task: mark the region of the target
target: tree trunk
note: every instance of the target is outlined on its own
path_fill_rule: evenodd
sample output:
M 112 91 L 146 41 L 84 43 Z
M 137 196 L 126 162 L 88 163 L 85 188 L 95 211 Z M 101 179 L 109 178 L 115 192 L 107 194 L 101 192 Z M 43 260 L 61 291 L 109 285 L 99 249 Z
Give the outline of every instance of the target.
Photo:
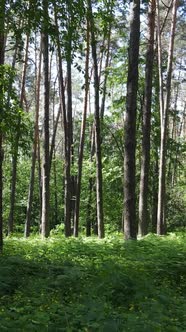
M 34 136 L 33 145 L 32 156 L 31 169 L 30 176 L 30 180 L 28 196 L 27 209 L 26 214 L 25 231 L 24 233 L 25 237 L 29 237 L 30 233 L 31 217 L 31 213 L 33 198 L 34 184 L 35 172 L 35 168 L 37 152 L 37 147 L 39 143 L 39 127 L 38 129 L 39 113 L 40 93 L 41 72 L 42 49 L 42 43 L 40 43 L 39 65 L 38 70 L 38 77 L 36 72 L 36 76 L 37 80 L 36 95 L 36 104 L 35 117 Z
M 125 138 L 125 146 L 124 169 L 124 207 L 125 211 L 124 216 L 124 232 L 126 240 L 131 239 L 136 239 L 137 235 L 136 214 L 135 182 L 135 161 L 136 139 L 136 116 L 137 100 L 138 78 L 138 66 L 139 48 L 140 26 L 140 0 L 134 0 L 131 4 L 131 15 L 130 32 L 128 69 L 127 88 L 126 114 L 125 121 L 125 132 L 124 130 Z
M 42 237 L 48 237 L 50 229 L 49 226 L 49 173 L 50 175 L 49 166 L 49 91 L 49 51 L 49 47 L 48 26 L 47 28 L 48 20 L 48 0 L 43 0 L 43 9 L 44 17 L 42 38 L 43 46 L 43 63 L 44 69 L 43 67 L 44 73 L 44 128 L 43 149 L 43 153 L 42 176 L 42 210 L 41 231 Z
M 95 222 L 93 217 L 92 208 L 93 189 L 94 185 L 94 178 L 92 174 L 91 173 L 89 178 L 88 195 L 87 211 L 86 218 L 86 236 L 91 236 L 91 228 L 93 225 L 93 220 L 95 224 Z M 90 161 L 92 164 L 95 151 L 95 134 L 94 123 L 91 127 L 90 134 Z M 96 222 L 97 224 L 97 221 Z
M 69 189 L 68 187 L 70 200 L 69 221 L 68 230 L 70 230 L 70 233 L 66 234 L 67 236 L 71 235 L 71 227 L 72 223 L 71 219 L 73 218 L 74 214 L 74 205 L 73 198 L 75 194 L 73 188 L 74 190 L 74 178 L 71 174 L 71 167 L 73 163 L 73 133 L 72 112 L 72 73 L 71 69 L 72 57 L 71 51 L 72 53 L 71 46 L 72 48 L 71 41 L 71 32 L 69 32 L 69 41 L 68 46 L 67 65 L 67 151 L 68 155 L 67 156 L 69 167 Z M 70 25 L 69 27 L 69 31 L 71 29 Z
M 3 160 L 3 145 L 2 147 L 3 140 L 2 125 L 1 127 L 2 122 L 3 110 L 3 104 L 0 104 L 0 252 L 2 252 L 3 246 L 3 211 L 2 204 L 3 196 L 3 166 L 2 168 Z M 4 64 L 4 55 L 5 41 L 4 35 L 5 15 L 5 0 L 2 0 L 0 4 L 0 53 L 0 66 L 1 68 Z M 3 100 L 3 92 L 1 86 L 0 87 L 0 99 Z M 0 75 L 2 75 L 0 79 L 3 80 L 3 74 Z
M 165 206 L 166 184 L 166 159 L 167 137 L 167 131 L 168 115 L 171 93 L 171 84 L 172 68 L 173 56 L 174 42 L 176 22 L 177 4 L 177 0 L 173 0 L 171 29 L 169 49 L 167 69 L 166 88 L 166 93 L 163 111 L 163 116 L 161 126 L 161 134 L 160 153 L 159 176 L 158 204 L 157 221 L 157 234 L 162 235 L 166 234 L 166 225 Z
M 39 222 L 38 227 L 39 225 L 39 230 L 41 233 L 41 228 L 42 212 L 42 173 L 41 156 L 40 141 L 40 137 L 38 137 L 38 142 L 37 153 L 38 169 L 38 177 L 39 193 L 39 210 L 40 214 L 39 217 Z
M 85 133 L 86 124 L 88 100 L 89 82 L 89 59 L 90 43 L 89 39 L 90 35 L 89 30 L 89 23 L 87 19 L 87 51 L 86 55 L 85 72 L 85 89 L 84 104 L 84 108 L 82 118 L 81 128 L 80 141 L 79 148 L 78 169 L 77 181 L 76 190 L 76 199 L 75 210 L 74 231 L 74 236 L 78 237 L 79 225 L 79 217 L 80 203 L 81 183 L 82 172 L 83 156 L 84 149 Z
M 158 173 L 159 169 L 158 164 L 159 160 L 158 159 L 158 153 L 155 162 L 154 160 L 153 170 L 153 174 L 152 191 L 152 213 L 151 217 L 152 231 L 154 233 L 156 233 L 157 225 L 157 211 L 158 193 Z
M 64 133 L 64 144 L 65 166 L 65 177 L 64 181 L 65 185 L 65 193 L 64 212 L 65 234 L 66 238 L 67 237 L 71 235 L 71 216 L 70 212 L 71 204 L 70 206 L 71 200 L 71 192 L 70 187 L 71 189 L 70 167 L 70 163 L 68 149 L 67 128 L 66 104 L 65 101 L 65 92 L 63 74 L 62 62 L 61 51 L 58 25 L 57 10 L 56 6 L 54 3 L 54 7 L 55 23 L 57 32 L 56 37 L 57 46 L 58 64 L 59 85 L 60 87 L 60 99 L 62 110 L 63 127 Z
M 110 21 L 109 26 L 108 36 L 107 45 L 107 51 L 105 63 L 105 68 L 104 77 L 103 88 L 101 104 L 100 113 L 101 121 L 103 121 L 105 109 L 105 103 L 107 90 L 107 86 L 108 72 L 107 70 L 109 65 L 110 59 L 110 55 L 111 37 L 111 28 L 112 26 Z
M 153 62 L 154 54 L 154 39 L 155 17 L 155 11 L 156 5 L 155 0 L 151 0 L 149 3 L 148 18 L 148 41 L 146 57 L 145 87 L 145 91 L 143 109 L 143 120 L 142 129 L 143 133 L 142 142 L 142 150 L 141 167 L 140 184 L 139 207 L 139 219 L 138 232 L 140 236 L 147 234 L 148 228 L 148 222 L 147 224 L 148 216 L 148 185 L 149 175 L 150 153 L 150 137 L 151 111 L 152 89 Z
M 12 165 L 11 184 L 10 205 L 10 209 L 8 221 L 8 234 L 10 234 L 13 232 L 14 220 L 15 200 L 16 187 L 17 175 L 17 164 L 18 154 L 20 134 L 21 115 L 19 113 L 18 117 L 16 129 L 16 133 L 14 145 L 14 150 L 12 158 Z M 28 58 L 29 38 L 30 37 L 29 32 L 26 37 L 26 44 L 25 55 L 23 64 L 22 79 L 21 87 L 20 102 L 20 107 L 23 108 L 24 96 L 25 89 L 26 75 L 27 66 Z
M 157 19 L 157 38 L 158 56 L 158 63 L 159 81 L 159 98 L 160 114 L 161 128 L 163 124 L 164 103 L 163 84 L 162 61 L 162 51 L 161 38 L 161 34 L 162 32 L 160 28 L 160 15 L 159 0 L 156 0 Z
M 103 209 L 103 204 L 102 181 L 102 171 L 101 148 L 101 137 L 100 122 L 99 99 L 99 80 L 98 73 L 97 56 L 96 47 L 95 32 L 94 34 L 95 29 L 93 16 L 92 9 L 92 5 L 90 0 L 88 0 L 88 10 L 90 26 L 91 35 L 91 39 L 92 55 L 94 67 L 94 81 L 95 103 L 95 142 L 96 164 L 96 195 L 97 213 L 98 233 L 98 237 L 103 239 L 104 235 L 104 230 Z
M 49 158 L 49 166 L 50 164 L 49 168 L 51 171 L 52 159 L 53 155 L 55 151 L 55 143 L 57 130 L 60 116 L 61 112 L 61 106 L 60 104 L 58 111 L 56 119 L 54 125 L 52 138 L 51 143 Z
M 53 166 L 54 182 L 54 208 L 55 206 L 54 213 L 54 217 L 55 225 L 59 224 L 58 223 L 58 203 L 57 188 L 57 180 L 56 165 L 56 156 L 55 147 L 54 150 L 54 159 Z

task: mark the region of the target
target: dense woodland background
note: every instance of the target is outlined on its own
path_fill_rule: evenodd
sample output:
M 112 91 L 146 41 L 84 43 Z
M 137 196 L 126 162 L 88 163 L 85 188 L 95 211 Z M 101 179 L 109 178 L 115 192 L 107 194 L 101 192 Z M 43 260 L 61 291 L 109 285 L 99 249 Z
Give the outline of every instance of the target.
M 186 2 L 179 0 L 165 0 L 135 1 L 105 0 L 43 1 L 0 0 L 0 331 L 27 332 L 42 332 L 186 332 L 186 243 L 185 239 L 186 211 Z
M 89 236 L 93 233 L 103 239 L 105 232 L 124 231 L 126 239 L 136 238 L 137 234 L 144 235 L 150 232 L 156 232 L 160 235 L 186 225 L 186 188 L 185 184 L 186 174 L 186 84 L 185 2 L 176 0 L 164 1 L 117 1 L 113 0 L 93 1 L 89 0 L 61 1 L 8 1 L 2 0 L 0 6 L 0 216 L 1 249 L 3 245 L 3 236 L 15 232 L 23 232 L 27 238 L 31 232 L 41 232 L 43 237 L 47 237 L 52 229 L 62 229 L 67 237 L 73 235 L 78 236 L 79 231 Z

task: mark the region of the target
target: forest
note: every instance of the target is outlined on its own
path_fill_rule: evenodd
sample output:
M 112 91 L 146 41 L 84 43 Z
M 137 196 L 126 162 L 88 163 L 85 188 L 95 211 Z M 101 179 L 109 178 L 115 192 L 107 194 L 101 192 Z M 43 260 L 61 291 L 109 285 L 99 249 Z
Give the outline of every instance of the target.
M 26 331 L 143 332 L 186 332 L 186 240 L 186 48 L 186 3 L 181 0 L 72 0 L 0 0 L 0 331 Z

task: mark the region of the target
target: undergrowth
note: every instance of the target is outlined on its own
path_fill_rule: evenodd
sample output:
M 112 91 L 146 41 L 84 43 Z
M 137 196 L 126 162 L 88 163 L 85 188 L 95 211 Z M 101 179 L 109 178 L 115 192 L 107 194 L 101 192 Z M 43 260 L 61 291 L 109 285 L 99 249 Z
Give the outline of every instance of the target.
M 164 237 L 158 237 L 150 234 L 141 240 L 124 242 L 120 235 L 110 236 L 103 240 L 82 238 L 78 239 L 73 238 L 67 239 L 59 235 L 54 235 L 42 242 L 39 237 L 34 237 L 27 240 L 20 238 L 13 237 L 5 239 L 4 252 L 0 257 L 0 331 L 21 331 L 25 332 L 44 331 L 54 332 L 59 331 L 74 332 L 78 331 L 91 332 L 113 332 L 117 331 L 146 332 L 177 332 L 186 331 L 186 284 L 185 280 L 186 266 L 186 249 L 185 236 L 182 232 Z

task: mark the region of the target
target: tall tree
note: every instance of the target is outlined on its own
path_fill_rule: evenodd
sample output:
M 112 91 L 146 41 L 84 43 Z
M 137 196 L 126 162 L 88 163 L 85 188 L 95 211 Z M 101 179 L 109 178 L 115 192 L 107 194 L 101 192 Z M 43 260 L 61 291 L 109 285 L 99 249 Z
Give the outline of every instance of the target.
M 124 158 L 124 210 L 125 208 L 124 217 L 124 229 L 125 239 L 136 239 L 137 234 L 136 215 L 136 209 L 135 186 L 135 161 L 136 139 L 136 117 L 137 101 L 138 79 L 138 67 L 139 49 L 140 27 L 140 0 L 135 0 L 131 2 L 131 12 L 129 49 L 128 60 L 127 94 L 126 107 L 125 120 L 124 133 L 125 137 Z
M 3 140 L 2 123 L 3 117 L 3 88 L 1 83 L 0 86 L 0 251 L 2 251 L 3 245 L 3 213 L 2 204 L 3 184 L 3 171 L 2 167 L 3 161 L 3 148 L 2 144 Z M 5 40 L 4 36 L 5 16 L 5 0 L 0 1 L 0 81 L 3 80 L 3 74 L 4 56 Z
M 165 98 L 163 104 L 162 114 L 161 129 L 160 157 L 159 170 L 159 181 L 158 200 L 157 223 L 157 234 L 162 235 L 166 233 L 166 225 L 165 206 L 166 184 L 166 160 L 167 138 L 167 131 L 168 115 L 170 103 L 171 93 L 171 82 L 172 74 L 173 56 L 174 44 L 175 34 L 176 22 L 177 8 L 178 0 L 173 0 L 172 5 L 172 17 L 170 37 L 167 68 L 166 81 L 166 86 L 165 84 L 166 91 Z M 159 35 L 159 41 L 161 38 Z M 161 49 L 158 51 L 161 52 Z M 159 65 L 160 67 L 160 62 Z
M 42 237 L 48 237 L 50 229 L 49 226 L 49 189 L 50 191 L 49 183 L 50 179 L 49 178 L 50 171 L 49 154 L 49 91 L 50 93 L 49 84 L 49 47 L 48 24 L 49 19 L 48 10 L 48 0 L 43 0 L 43 30 L 42 34 L 43 50 L 43 58 L 44 80 L 44 128 L 43 149 L 43 153 L 42 176 L 42 210 L 41 231 Z
M 71 235 L 71 212 L 70 214 L 71 206 L 71 187 L 70 166 L 70 156 L 68 147 L 67 126 L 66 104 L 65 99 L 66 101 L 65 94 L 65 88 L 63 75 L 63 71 L 61 49 L 59 30 L 58 23 L 57 8 L 55 2 L 54 4 L 54 13 L 55 17 L 56 35 L 57 52 L 58 60 L 58 73 L 59 83 L 60 97 L 60 101 L 62 109 L 63 128 L 64 134 L 64 152 L 65 162 L 64 169 L 65 167 L 64 174 L 65 189 L 64 210 L 65 235 L 67 236 L 67 237 Z
M 138 233 L 142 236 L 146 234 L 148 229 L 147 221 L 148 219 L 148 215 L 147 211 L 148 207 L 148 183 L 149 175 L 150 153 L 150 135 L 151 113 L 152 87 L 153 64 L 154 54 L 154 40 L 155 20 L 155 16 L 156 0 L 149 0 L 148 19 L 148 35 L 146 59 L 145 84 L 144 98 L 143 111 L 143 119 L 142 130 L 143 134 L 142 141 L 142 148 L 141 167 L 140 184 L 139 207 L 139 218 Z
M 67 128 L 67 148 L 69 167 L 70 177 L 69 181 L 69 185 L 70 207 L 69 223 L 70 234 L 67 236 L 71 235 L 71 221 L 74 216 L 74 207 L 73 203 L 74 187 L 74 179 L 71 173 L 71 170 L 74 159 L 73 158 L 73 130 L 72 109 L 72 37 L 73 27 L 72 22 L 73 18 L 71 5 L 69 1 L 68 6 L 68 20 L 67 29 L 68 33 L 66 49 L 66 53 L 67 73 L 67 106 L 66 110 L 67 112 L 66 116 L 67 124 L 66 122 Z
M 91 0 L 88 0 L 88 13 L 90 25 L 91 39 L 92 56 L 94 67 L 94 89 L 95 97 L 94 95 L 95 117 L 95 144 L 96 166 L 96 197 L 97 213 L 98 235 L 99 239 L 104 237 L 104 229 L 103 208 L 103 199 L 102 176 L 102 170 L 101 147 L 101 137 L 100 118 L 99 95 L 99 79 L 98 72 L 97 51 L 96 46 L 95 29 L 94 20 L 92 10 L 92 5 Z
M 114 4 L 113 1 L 108 1 L 107 8 L 107 13 L 108 17 L 107 18 L 104 36 L 105 45 L 106 51 L 105 49 L 106 54 L 105 63 L 104 74 L 102 92 L 102 97 L 100 111 L 101 120 L 103 121 L 104 114 L 105 110 L 105 106 L 107 90 L 108 72 L 108 68 L 111 61 L 111 35 L 112 31 L 113 15 L 113 8 Z
M 77 177 L 76 194 L 75 212 L 74 227 L 74 236 L 78 237 L 79 223 L 79 219 L 80 201 L 81 187 L 82 169 L 83 159 L 84 147 L 85 135 L 86 123 L 87 113 L 88 101 L 89 81 L 89 63 L 90 43 L 90 35 L 89 26 L 89 22 L 87 19 L 87 35 L 86 33 L 87 39 L 87 44 L 86 49 L 87 47 L 85 66 L 85 90 L 84 103 L 84 107 L 82 117 L 81 129 L 80 140 L 79 148 L 78 165 L 78 173 Z
M 11 183 L 10 204 L 10 209 L 8 221 L 8 232 L 9 234 L 13 232 L 14 220 L 15 200 L 16 189 L 17 175 L 17 166 L 18 158 L 19 142 L 21 133 L 20 129 L 21 123 L 21 114 L 18 115 L 18 116 L 16 128 L 16 133 L 15 140 L 13 144 L 12 166 L 11 177 Z M 20 100 L 20 107 L 23 108 L 24 104 L 25 85 L 26 81 L 26 75 L 28 58 L 28 54 L 29 44 L 30 35 L 28 32 L 26 36 L 25 47 L 25 52 L 22 71 L 21 85 Z
M 33 198 L 34 186 L 35 170 L 37 151 L 37 147 L 39 143 L 39 130 L 38 126 L 39 118 L 40 96 L 40 90 L 41 74 L 41 70 L 42 50 L 42 43 L 41 41 L 40 46 L 39 59 L 38 68 L 36 64 L 36 86 L 35 97 L 36 95 L 35 102 L 35 115 L 34 136 L 33 145 L 32 156 L 31 167 L 30 178 L 27 207 L 26 215 L 25 230 L 25 237 L 28 237 L 30 234 L 31 217 L 31 213 Z M 38 70 L 38 72 L 37 73 L 37 68 Z

